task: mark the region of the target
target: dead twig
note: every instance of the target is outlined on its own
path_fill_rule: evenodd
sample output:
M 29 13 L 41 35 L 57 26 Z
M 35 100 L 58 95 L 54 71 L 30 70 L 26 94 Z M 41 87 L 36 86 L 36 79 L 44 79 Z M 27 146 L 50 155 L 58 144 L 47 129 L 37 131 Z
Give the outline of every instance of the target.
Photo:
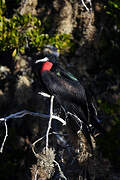
M 48 128 L 46 134 L 46 150 L 48 147 L 48 138 L 51 127 L 51 125 L 53 117 L 53 104 L 54 96 L 51 96 L 50 110 L 50 120 L 49 118 Z
M 4 152 L 3 151 L 4 145 L 6 141 L 8 134 L 8 129 L 6 121 L 6 119 L 2 118 L 4 119 L 5 129 L 5 133 L 6 131 L 5 136 L 3 142 L 0 149 L 0 153 Z
M 92 5 L 91 0 L 87 0 L 87 3 L 88 1 L 90 5 L 90 9 L 88 8 L 84 1 L 85 0 L 81 0 L 82 3 L 85 8 L 88 12 L 91 11 L 92 11 Z
M 2 144 L 0 150 L 1 154 L 3 151 L 4 145 L 6 141 L 8 134 L 7 120 L 11 119 L 15 119 L 24 117 L 26 115 L 37 116 L 43 118 L 48 118 L 46 119 L 50 118 L 50 115 L 42 114 L 37 112 L 33 112 L 26 110 L 22 110 L 22 111 L 12 114 L 10 114 L 10 115 L 3 118 L 0 118 L 0 122 L 4 122 L 5 128 L 5 136 Z M 61 118 L 57 116 L 53 115 L 52 114 L 52 118 L 58 120 L 59 121 L 64 125 L 66 125 L 66 122 Z

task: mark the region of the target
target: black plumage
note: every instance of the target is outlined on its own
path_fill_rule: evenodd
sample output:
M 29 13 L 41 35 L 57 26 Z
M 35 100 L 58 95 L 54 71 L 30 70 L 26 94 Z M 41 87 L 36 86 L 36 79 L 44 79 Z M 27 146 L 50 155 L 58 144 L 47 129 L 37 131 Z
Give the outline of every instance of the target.
M 56 61 L 52 61 L 52 56 L 49 57 L 49 61 L 53 64 L 52 68 L 49 70 L 43 70 L 45 71 L 41 72 L 40 73 L 41 65 L 40 66 L 38 65 L 43 63 L 41 63 L 37 64 L 37 73 L 39 81 L 46 92 L 54 96 L 56 101 L 59 103 L 60 107 L 64 110 L 66 118 L 67 124 L 71 128 L 73 132 L 77 134 L 77 133 L 80 129 L 83 133 L 88 142 L 92 149 L 91 134 L 91 130 L 90 126 L 95 126 L 93 127 L 100 131 L 100 126 L 97 120 L 97 117 L 96 110 L 93 106 L 91 101 L 90 103 L 87 98 L 85 90 L 81 83 L 70 73 L 63 69 Z

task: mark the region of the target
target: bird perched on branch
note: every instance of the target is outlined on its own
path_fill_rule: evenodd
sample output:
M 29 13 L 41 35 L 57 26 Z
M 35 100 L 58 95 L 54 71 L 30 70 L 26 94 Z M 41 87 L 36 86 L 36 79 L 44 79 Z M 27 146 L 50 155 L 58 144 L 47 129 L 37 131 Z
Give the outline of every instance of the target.
M 48 50 L 45 51 L 45 58 L 38 60 L 35 63 L 37 67 L 37 74 L 39 79 L 41 83 L 44 88 L 44 90 L 51 95 L 53 95 L 55 99 L 62 109 L 64 110 L 67 123 L 67 124 L 76 134 L 81 130 L 87 141 L 91 147 L 92 149 L 91 134 L 91 130 L 90 126 L 91 126 L 99 130 L 101 129 L 101 127 L 97 119 L 97 115 L 96 110 L 92 102 L 88 102 L 88 101 L 85 90 L 80 81 L 76 78 L 69 72 L 68 72 L 62 67 L 60 65 L 57 60 L 57 58 L 59 55 L 56 48 L 48 45 L 47 48 Z

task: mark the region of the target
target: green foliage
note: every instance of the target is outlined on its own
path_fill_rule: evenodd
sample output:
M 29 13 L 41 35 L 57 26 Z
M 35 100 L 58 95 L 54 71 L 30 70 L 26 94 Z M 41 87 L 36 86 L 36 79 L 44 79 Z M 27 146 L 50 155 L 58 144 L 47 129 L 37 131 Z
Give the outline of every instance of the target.
M 5 11 L 6 7 L 5 6 L 5 0 L 2 0 L 2 4 L 0 10 L 0 15 L 1 13 L 0 20 L 0 47 L 1 51 L 5 51 L 7 49 L 16 49 L 17 53 L 18 52 L 24 53 L 26 45 L 27 46 L 34 48 L 35 48 L 38 50 L 46 44 L 48 44 L 55 45 L 58 49 L 59 50 L 68 49 L 72 44 L 70 38 L 71 40 L 71 36 L 68 34 L 62 34 L 51 36 L 48 34 L 44 33 L 45 31 L 45 29 L 42 24 L 40 19 L 30 14 L 24 15 L 22 16 L 19 14 L 14 15 L 13 17 L 9 19 L 7 18 L 3 15 Z
M 0 3 L 0 17 L 4 12 L 5 14 L 6 8 L 5 0 L 1 0 Z
M 116 24 L 118 29 L 120 29 L 120 20 L 119 22 L 120 14 L 120 1 L 118 0 L 108 0 L 108 2 L 107 6 L 105 6 L 106 13 L 109 15 L 114 19 L 115 23 Z
M 109 13 L 107 14 L 111 14 L 110 11 L 112 12 L 113 11 L 115 10 L 113 9 L 120 10 L 120 1 L 118 0 L 108 0 L 108 6 L 109 12 L 108 10 Z M 105 7 L 106 9 L 108 8 L 106 7 Z

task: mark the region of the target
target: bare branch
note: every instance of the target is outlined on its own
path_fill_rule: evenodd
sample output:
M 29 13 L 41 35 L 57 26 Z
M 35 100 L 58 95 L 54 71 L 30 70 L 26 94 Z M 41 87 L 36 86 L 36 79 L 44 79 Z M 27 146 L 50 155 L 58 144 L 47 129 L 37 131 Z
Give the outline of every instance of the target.
M 88 12 L 89 10 L 89 9 L 84 2 L 84 0 L 81 0 L 83 5 L 86 9 Z
M 70 112 L 67 112 L 67 114 L 68 114 L 75 117 L 78 121 L 78 122 L 76 122 L 77 124 L 79 121 L 80 124 L 80 130 L 78 131 L 81 131 L 83 126 L 82 124 L 85 122 L 81 121 L 80 117 L 79 119 L 78 116 Z
M 54 160 L 54 162 L 58 167 L 61 178 L 64 178 L 66 180 L 68 179 L 65 177 L 63 172 L 62 171 L 60 166 L 58 162 Z
M 37 179 L 38 170 L 37 169 L 35 175 L 34 180 L 38 180 Z
M 44 136 L 36 140 L 32 145 L 32 150 L 35 156 L 37 155 L 34 149 L 34 148 L 36 144 L 37 143 L 42 140 L 47 136 L 45 134 Z M 63 141 L 58 137 L 63 136 L 68 136 L 68 134 L 62 134 L 54 132 L 52 132 L 48 134 L 51 135 L 53 134 L 56 135 L 57 138 L 61 141 Z M 65 142 L 64 140 L 64 145 L 67 145 Z
M 91 0 L 87 0 L 87 3 L 88 1 L 90 5 L 90 9 L 87 7 L 84 1 L 85 0 L 81 0 L 83 5 L 88 12 L 91 11 L 92 11 L 92 5 Z
M 38 94 L 42 95 L 42 96 L 50 98 L 51 96 L 49 94 L 42 92 L 38 92 Z
M 91 12 L 92 10 L 92 4 L 91 0 L 89 0 L 90 8 Z
M 0 149 L 1 154 L 3 151 L 4 145 L 6 141 L 8 134 L 7 121 L 7 120 L 13 118 L 11 119 L 21 118 L 25 116 L 26 115 L 38 116 L 44 118 L 49 118 L 48 127 L 47 131 L 45 136 L 42 137 L 36 141 L 32 144 L 32 150 L 35 156 L 37 157 L 37 155 L 34 148 L 36 143 L 37 143 L 42 140 L 42 139 L 46 137 L 46 150 L 48 149 L 49 141 L 48 143 L 49 137 L 50 134 L 55 134 L 57 138 L 58 133 L 54 132 L 51 133 L 50 132 L 52 121 L 53 118 L 58 120 L 59 121 L 64 125 L 66 125 L 66 122 L 61 118 L 57 116 L 53 115 L 53 104 L 54 96 L 51 96 L 50 102 L 50 115 L 43 114 L 36 112 L 38 113 L 34 112 L 31 112 L 27 110 L 25 110 L 12 114 L 11 114 L 8 116 L 4 118 L 0 118 L 0 122 L 4 122 L 5 126 L 5 131 L 6 131 L 4 139 Z M 60 166 L 57 161 L 54 160 L 53 162 L 57 165 L 61 176 L 63 178 L 66 180 L 68 179 L 64 176 L 64 175 L 60 167 Z M 34 177 L 34 180 L 37 180 L 38 171 L 37 169 Z M 50 96 L 45 94 L 46 93 L 39 93 L 42 95 L 46 97 L 50 97 Z M 65 145 L 65 142 L 64 143 Z
M 50 117 L 48 125 L 48 128 L 46 134 L 46 149 L 48 149 L 48 140 L 49 132 L 51 128 L 51 125 L 53 117 L 53 104 L 54 96 L 51 96 L 51 100 L 50 103 L 51 101 L 50 106 Z
M 47 119 L 52 117 L 52 118 L 57 120 L 59 121 L 64 125 L 66 125 L 66 121 L 65 121 L 61 118 L 57 116 L 53 115 L 53 112 L 51 117 L 51 115 L 42 114 L 37 112 L 31 112 L 27 110 L 24 110 L 13 114 L 11 114 L 8 116 L 4 118 L 0 118 L 0 122 L 4 122 L 5 126 L 5 129 L 6 133 L 2 144 L 0 150 L 1 154 L 3 152 L 3 148 L 7 138 L 8 134 L 8 132 L 7 123 L 6 123 L 8 119 L 15 119 L 25 117 L 23 116 L 28 115 L 37 116 L 43 118 L 47 118 Z M 48 141 L 48 137 L 49 131 L 51 127 L 51 120 L 49 120 L 49 124 L 48 128 L 49 126 L 48 131 L 46 136 L 47 138 L 47 143 Z
M 5 129 L 5 133 L 6 131 L 5 136 L 3 142 L 0 149 L 0 153 L 4 152 L 3 151 L 4 145 L 6 141 L 8 134 L 8 130 L 7 126 L 6 119 L 4 119 Z
M 24 117 L 26 115 L 37 116 L 42 118 L 46 118 L 46 119 L 50 118 L 50 115 L 42 114 L 38 112 L 33 112 L 26 110 L 24 110 L 13 114 L 11 114 L 8 116 L 4 118 L 0 118 L 0 122 L 7 120 L 6 121 L 9 119 L 15 119 Z M 53 119 L 55 119 L 59 121 L 64 125 L 66 125 L 66 121 L 61 118 L 61 117 L 53 115 Z

